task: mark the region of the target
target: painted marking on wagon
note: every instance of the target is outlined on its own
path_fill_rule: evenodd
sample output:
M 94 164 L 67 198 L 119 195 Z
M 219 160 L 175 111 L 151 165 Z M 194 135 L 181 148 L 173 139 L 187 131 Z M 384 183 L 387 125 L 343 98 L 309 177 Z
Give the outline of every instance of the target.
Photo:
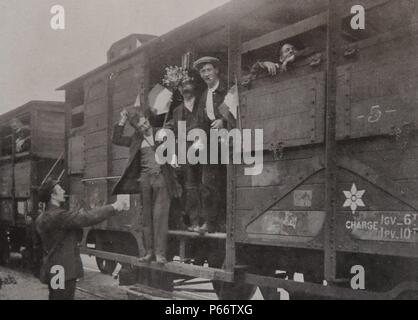
M 417 215 L 413 212 L 380 212 L 376 211 L 368 212 L 360 211 L 355 219 L 345 221 L 345 228 L 350 231 L 352 237 L 361 240 L 376 241 L 403 242 L 414 243 L 418 242 L 418 236 Z
M 370 114 L 368 118 L 368 122 L 370 123 L 374 123 L 379 122 L 382 116 L 381 106 L 379 105 L 375 105 L 377 106 L 372 106 L 370 110 Z
M 358 207 L 365 207 L 365 203 L 364 203 L 363 199 L 362 199 L 366 191 L 364 190 L 358 190 L 356 185 L 353 183 L 352 187 L 350 191 L 343 191 L 344 194 L 346 198 L 346 200 L 343 205 L 344 208 L 350 207 L 354 216 Z
M 313 195 L 312 190 L 297 190 L 295 191 L 294 192 L 294 205 L 297 207 L 311 207 L 312 205 L 312 199 Z
M 380 106 L 381 105 L 371 106 L 369 115 L 367 117 L 368 122 L 371 123 L 376 123 L 380 121 L 381 120 L 384 113 L 389 114 L 398 112 L 398 110 L 394 109 L 390 109 L 382 111 L 382 107 Z M 361 120 L 366 118 L 366 115 L 361 115 L 357 116 L 357 119 Z

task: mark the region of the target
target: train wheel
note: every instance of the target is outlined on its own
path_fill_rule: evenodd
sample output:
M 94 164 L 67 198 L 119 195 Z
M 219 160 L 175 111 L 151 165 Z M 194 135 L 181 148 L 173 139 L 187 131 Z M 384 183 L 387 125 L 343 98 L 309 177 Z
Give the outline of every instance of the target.
M 157 270 L 151 270 L 150 274 L 151 280 L 151 285 L 154 289 L 155 288 L 169 292 L 173 291 L 174 276 L 172 274 L 164 272 Z
M 264 300 L 281 300 L 281 295 L 277 288 L 271 287 L 266 287 L 260 286 L 259 288 Z M 263 266 L 258 268 L 259 273 L 264 276 L 272 277 L 281 279 L 285 279 L 287 277 L 287 273 L 285 272 L 278 273 L 276 272 L 276 268 L 272 267 Z
M 98 268 L 103 274 L 112 275 L 116 268 L 117 264 L 117 262 L 100 258 L 96 257 L 96 261 Z
M 220 300 L 250 300 L 254 295 L 258 287 L 243 283 L 230 283 L 218 281 L 213 281 L 212 284 L 216 294 Z
M 418 291 L 407 291 L 402 293 L 395 299 L 398 300 L 403 300 L 414 301 L 418 300 Z
M 250 300 L 254 295 L 257 289 L 257 286 L 255 286 L 243 283 L 230 283 L 219 281 L 212 281 L 212 285 L 215 292 L 220 300 Z M 226 265 L 222 264 L 222 269 L 224 269 Z
M 260 287 L 260 290 L 265 301 L 266 300 L 280 300 L 281 298 L 281 296 L 279 292 L 278 293 L 276 288 L 264 287 Z

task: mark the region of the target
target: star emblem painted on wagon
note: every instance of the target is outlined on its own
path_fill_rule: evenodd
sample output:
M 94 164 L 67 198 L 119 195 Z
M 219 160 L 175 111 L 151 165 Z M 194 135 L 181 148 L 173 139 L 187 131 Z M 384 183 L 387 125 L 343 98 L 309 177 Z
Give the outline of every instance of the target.
M 365 207 L 365 204 L 362 199 L 366 191 L 364 190 L 358 190 L 355 184 L 354 183 L 350 191 L 343 191 L 344 194 L 346 198 L 346 200 L 343 205 L 344 208 L 350 207 L 351 210 L 354 215 L 358 207 Z

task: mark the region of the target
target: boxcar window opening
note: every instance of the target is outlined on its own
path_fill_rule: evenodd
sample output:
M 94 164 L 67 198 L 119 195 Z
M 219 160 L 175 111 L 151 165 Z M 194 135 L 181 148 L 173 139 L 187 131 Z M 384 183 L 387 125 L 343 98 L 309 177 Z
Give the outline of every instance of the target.
M 84 111 L 80 111 L 82 112 L 79 112 L 72 114 L 71 121 L 71 129 L 75 129 L 78 128 L 83 127 L 84 123 Z
M 318 28 L 296 36 L 290 37 L 250 52 L 243 54 L 242 59 L 242 73 L 244 78 L 250 74 L 257 78 L 265 78 L 273 75 L 279 80 L 285 76 L 287 72 L 310 64 L 315 71 L 314 67 L 322 65 L 326 44 L 326 32 L 325 28 Z M 286 60 L 286 51 L 288 46 L 292 46 L 295 54 L 295 59 L 290 59 L 288 64 Z M 278 71 L 274 75 L 268 72 L 269 71 L 265 66 L 266 63 L 272 63 L 276 65 Z M 316 64 L 314 58 L 318 59 Z
M 243 19 L 242 26 L 243 41 L 242 46 L 242 65 L 243 85 L 247 84 L 256 78 L 266 78 L 273 76 L 277 81 L 288 76 L 285 71 L 291 71 L 297 69 L 301 66 L 311 65 L 312 68 L 321 67 L 326 46 L 326 35 L 325 16 L 324 11 L 326 7 L 317 6 L 314 10 L 308 11 L 299 9 L 294 12 L 291 4 L 289 9 L 291 14 L 282 8 L 278 9 L 277 6 L 269 11 L 264 8 Z M 290 46 L 295 54 L 286 54 L 289 50 Z M 287 4 L 280 4 L 280 6 L 287 6 Z
M 14 130 L 15 139 L 14 144 L 15 142 L 15 151 L 17 155 L 25 153 L 30 151 L 31 145 L 31 118 L 30 114 L 26 114 L 12 119 L 10 123 L 12 130 Z
M 12 129 L 9 127 L 11 126 L 4 126 L 0 129 L 1 131 L 1 156 L 4 157 L 12 155 Z
M 69 90 L 68 90 L 66 94 L 67 96 L 67 100 L 71 105 L 73 109 L 78 107 L 82 105 L 84 105 L 85 94 L 83 85 L 79 84 L 77 85 L 79 86 L 75 86 Z

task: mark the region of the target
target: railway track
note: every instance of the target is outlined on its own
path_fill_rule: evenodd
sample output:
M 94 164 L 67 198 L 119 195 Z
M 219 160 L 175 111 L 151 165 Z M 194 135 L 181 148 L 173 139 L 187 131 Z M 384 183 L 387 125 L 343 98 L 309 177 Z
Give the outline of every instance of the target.
M 108 297 L 105 296 L 88 290 L 80 287 L 76 287 L 76 296 L 78 299 L 76 300 L 113 300 Z
M 137 285 L 127 289 L 128 300 L 214 300 L 210 296 L 202 294 L 184 290 L 185 291 L 180 291 L 176 290 L 169 292 L 157 289 L 142 285 Z

